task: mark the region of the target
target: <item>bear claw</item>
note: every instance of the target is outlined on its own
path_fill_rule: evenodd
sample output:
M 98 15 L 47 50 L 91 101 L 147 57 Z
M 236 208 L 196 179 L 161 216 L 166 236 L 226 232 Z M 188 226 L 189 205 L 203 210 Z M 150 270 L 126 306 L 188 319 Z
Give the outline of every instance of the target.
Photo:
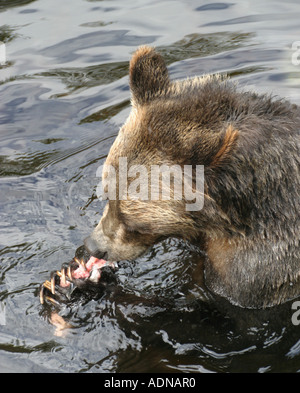
M 50 280 L 47 280 L 41 285 L 39 294 L 40 302 L 42 305 L 46 302 L 59 306 L 61 301 L 63 302 L 64 298 L 71 299 L 71 296 L 75 289 L 83 286 L 87 283 L 95 284 L 99 283 L 101 276 L 101 271 L 103 267 L 108 266 L 115 270 L 117 266 L 115 262 L 110 262 L 92 257 L 86 262 L 82 259 L 80 260 L 76 257 L 68 264 L 64 264 L 61 269 L 51 273 Z

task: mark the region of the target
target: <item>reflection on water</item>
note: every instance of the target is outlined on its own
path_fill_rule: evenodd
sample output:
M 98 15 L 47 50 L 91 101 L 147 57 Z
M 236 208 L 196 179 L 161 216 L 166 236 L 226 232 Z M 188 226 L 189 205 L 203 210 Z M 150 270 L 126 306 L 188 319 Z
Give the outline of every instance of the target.
M 35 75 L 34 76 L 48 77 L 53 78 L 60 78 L 61 80 L 66 86 L 68 90 L 68 93 L 57 95 L 57 97 L 62 97 L 79 89 L 88 88 L 95 86 L 99 86 L 105 84 L 111 83 L 123 77 L 128 74 L 128 62 L 120 62 L 118 63 L 104 64 L 76 69 L 75 68 L 67 69 L 57 69 Z
M 13 28 L 7 25 L 4 25 L 0 26 L 0 41 L 6 43 L 11 41 L 17 37 L 17 34 L 15 33 Z
M 210 294 L 205 287 L 202 268 L 203 254 L 183 242 L 171 239 L 158 244 L 136 262 L 121 261 L 116 285 L 109 291 L 93 296 L 80 296 L 60 312 L 74 327 L 63 337 L 54 336 L 55 328 L 47 322 L 37 297 L 39 284 L 49 277 L 49 273 L 70 259 L 101 216 L 105 204 L 96 198 L 97 168 L 103 163 L 118 130 L 130 111 L 130 97 L 128 83 L 128 68 L 130 56 L 139 44 L 155 45 L 167 60 L 172 78 L 183 78 L 210 72 L 226 74 L 244 88 L 278 94 L 300 104 L 298 89 L 299 69 L 291 63 L 291 44 L 298 40 L 300 7 L 296 1 L 281 2 L 274 0 L 268 2 L 208 3 L 202 0 L 168 2 L 148 0 L 108 1 L 66 0 L 54 8 L 51 0 L 21 1 L 2 1 L 0 5 L 0 40 L 7 44 L 7 61 L 0 70 L 0 303 L 5 305 L 5 324 L 0 326 L 0 371 L 127 372 L 241 372 L 292 372 L 300 370 L 299 328 L 291 323 L 291 303 L 267 311 L 244 310 Z
M 37 0 L 1 0 L 0 3 L 0 11 L 3 11 L 8 8 L 13 7 L 17 7 L 26 5 L 31 3 Z
M 194 58 L 195 57 L 203 57 L 240 48 L 249 45 L 250 39 L 254 37 L 255 33 L 229 32 L 223 31 L 221 32 L 206 34 L 202 34 L 196 33 L 188 35 L 173 44 L 166 47 L 158 48 L 166 60 L 167 64 L 171 64 L 177 61 Z
M 81 120 L 79 124 L 81 124 L 96 121 L 106 121 L 110 119 L 117 114 L 122 110 L 130 106 L 130 101 L 129 99 L 122 102 L 105 108 L 97 112 L 92 114 Z

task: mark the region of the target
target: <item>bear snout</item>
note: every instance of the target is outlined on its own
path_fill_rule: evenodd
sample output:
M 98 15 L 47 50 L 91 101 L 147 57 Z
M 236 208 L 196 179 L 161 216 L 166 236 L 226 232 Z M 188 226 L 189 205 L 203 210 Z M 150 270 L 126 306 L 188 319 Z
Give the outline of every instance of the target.
M 89 236 L 84 240 L 84 244 L 85 248 L 91 256 L 92 256 L 99 259 L 106 259 L 107 255 L 107 252 L 105 251 L 100 250 L 96 241 L 90 236 Z

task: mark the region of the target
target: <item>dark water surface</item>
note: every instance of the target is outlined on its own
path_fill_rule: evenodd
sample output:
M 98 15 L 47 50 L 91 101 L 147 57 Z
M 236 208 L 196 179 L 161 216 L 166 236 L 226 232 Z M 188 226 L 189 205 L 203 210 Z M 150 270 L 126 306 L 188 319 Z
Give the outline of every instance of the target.
M 300 39 L 300 5 L 298 0 L 278 1 L 241 1 L 226 3 L 215 3 L 202 0 L 89 0 L 22 0 L 0 0 L 0 39 L 6 43 L 7 61 L 0 68 L 0 371 L 39 372 L 207 372 L 300 372 L 300 326 L 293 326 L 291 303 L 265 311 L 244 310 L 212 297 L 199 282 L 198 256 L 195 250 L 182 242 L 171 239 L 155 246 L 144 256 L 133 263 L 122 262 L 117 275 L 118 281 L 114 293 L 106 293 L 99 299 L 80 299 L 62 311 L 74 327 L 63 336 L 55 335 L 55 327 L 48 323 L 36 295 L 40 283 L 49 278 L 49 272 L 60 267 L 62 263 L 69 260 L 100 218 L 105 205 L 96 198 L 95 191 L 99 180 L 96 176 L 97 167 L 102 164 L 117 133 L 130 111 L 130 95 L 128 85 L 128 61 L 133 52 L 141 43 L 157 46 L 167 60 L 172 78 L 182 78 L 210 72 L 226 73 L 245 88 L 277 94 L 300 105 L 299 86 L 300 65 L 292 64 L 292 43 Z

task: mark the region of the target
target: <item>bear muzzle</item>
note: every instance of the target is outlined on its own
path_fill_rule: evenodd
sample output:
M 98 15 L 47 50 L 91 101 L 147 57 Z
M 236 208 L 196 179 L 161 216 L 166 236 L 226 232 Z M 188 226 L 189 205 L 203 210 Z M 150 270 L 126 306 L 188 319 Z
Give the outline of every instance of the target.
M 99 250 L 97 242 L 90 236 L 89 236 L 84 240 L 84 244 L 85 248 L 90 255 L 96 258 L 101 259 L 107 259 L 107 252 L 105 251 Z

